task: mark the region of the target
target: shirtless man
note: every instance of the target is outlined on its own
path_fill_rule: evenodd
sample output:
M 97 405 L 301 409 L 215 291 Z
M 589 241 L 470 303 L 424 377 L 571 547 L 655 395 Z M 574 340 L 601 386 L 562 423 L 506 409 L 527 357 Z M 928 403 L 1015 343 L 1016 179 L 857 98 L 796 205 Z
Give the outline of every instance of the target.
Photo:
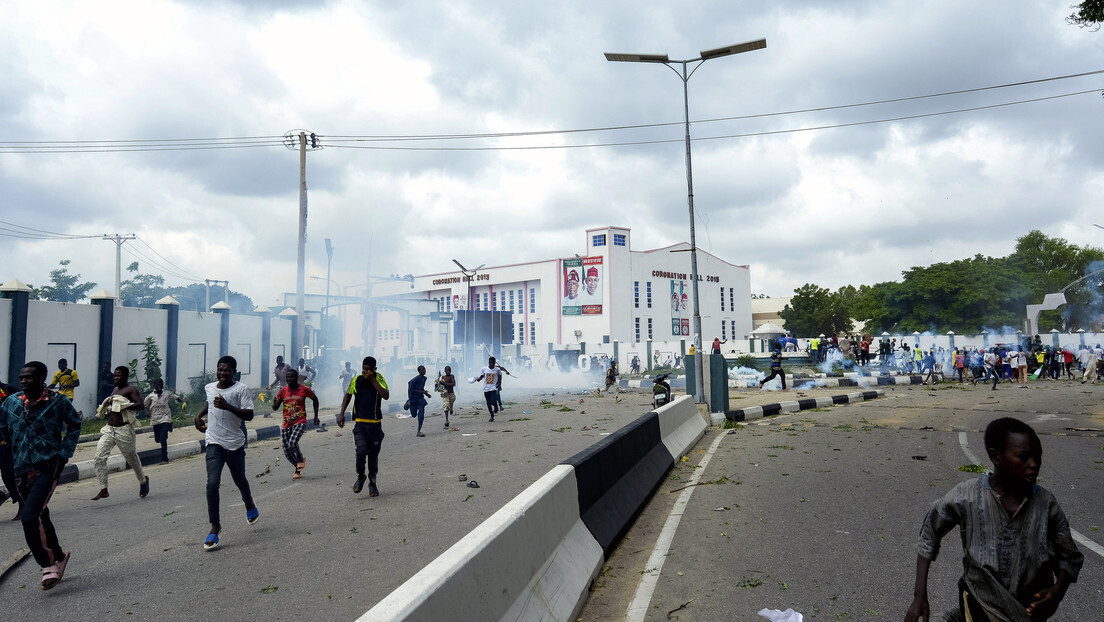
M 149 494 L 149 481 L 143 470 L 135 448 L 135 431 L 129 420 L 128 411 L 145 411 L 143 398 L 136 387 L 129 385 L 129 368 L 125 366 L 117 366 L 113 372 L 114 390 L 101 404 L 96 415 L 107 419 L 107 424 L 101 430 L 101 438 L 98 444 L 94 462 L 96 476 L 101 486 L 100 491 L 91 500 L 100 500 L 109 496 L 107 461 L 113 447 L 117 446 L 138 479 L 140 486 L 139 495 L 143 498 Z M 115 404 L 117 396 L 130 403 L 118 408 Z
M 443 375 L 440 378 L 438 384 L 443 402 L 443 408 L 445 420 L 444 427 L 446 429 L 450 428 L 449 417 L 452 415 L 456 397 L 455 392 L 456 381 L 450 366 L 445 366 Z

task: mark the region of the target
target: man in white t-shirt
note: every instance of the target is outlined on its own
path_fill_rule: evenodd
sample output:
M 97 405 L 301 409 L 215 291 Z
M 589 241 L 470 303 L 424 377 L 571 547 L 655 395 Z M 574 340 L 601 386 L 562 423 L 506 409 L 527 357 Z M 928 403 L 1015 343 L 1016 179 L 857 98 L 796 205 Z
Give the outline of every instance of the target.
M 236 358 L 224 355 L 218 362 L 216 373 L 217 382 L 205 385 L 206 402 L 195 419 L 195 427 L 205 434 L 207 478 L 206 492 L 209 518 L 211 529 L 204 543 L 204 550 L 213 550 L 219 546 L 221 527 L 219 507 L 219 490 L 223 468 L 227 465 L 247 510 L 246 519 L 249 525 L 255 524 L 259 519 L 259 512 L 253 500 L 245 470 L 245 455 L 246 435 L 243 422 L 252 420 L 254 415 L 253 393 L 250 388 L 234 379 L 236 374 Z M 209 423 L 203 420 L 209 414 Z
M 494 422 L 495 418 L 495 414 L 499 411 L 498 400 L 498 388 L 500 380 L 501 369 L 496 366 L 496 361 L 495 357 L 489 357 L 488 361 L 488 365 L 481 370 L 481 375 L 475 378 L 476 383 L 482 379 L 485 398 L 490 414 L 489 422 Z
M 1095 383 L 1097 375 L 1097 356 L 1094 349 L 1085 348 L 1079 351 L 1079 360 L 1083 369 L 1083 373 L 1081 383 L 1083 384 L 1090 380 Z

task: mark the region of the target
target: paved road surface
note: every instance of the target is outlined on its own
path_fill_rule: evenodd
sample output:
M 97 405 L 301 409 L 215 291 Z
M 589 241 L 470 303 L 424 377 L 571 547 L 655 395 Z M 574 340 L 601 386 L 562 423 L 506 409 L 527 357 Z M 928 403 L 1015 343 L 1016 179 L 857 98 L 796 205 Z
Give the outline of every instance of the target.
M 810 620 L 900 620 L 911 601 L 919 522 L 931 503 L 957 482 L 977 476 L 958 469 L 971 462 L 960 444 L 961 431 L 972 453 L 984 459 L 981 430 L 997 416 L 1015 416 L 1031 423 L 1043 437 L 1044 459 L 1040 483 L 1055 492 L 1075 530 L 1104 545 L 1104 437 L 1104 418 L 1100 404 L 1104 388 L 1061 383 L 1041 383 L 1023 391 L 1006 385 L 997 390 L 950 387 L 935 391 L 886 387 L 886 398 L 842 407 L 757 420 L 734 432 L 712 429 L 671 475 L 605 566 L 580 619 L 587 620 L 623 619 L 645 574 L 655 575 L 658 564 L 648 562 L 662 529 L 683 489 L 710 448 L 717 446 L 683 512 L 651 598 L 644 607 L 646 620 L 760 620 L 757 610 L 794 608 Z M 1082 546 L 1087 559 L 1079 582 L 1071 588 L 1056 620 L 1084 622 L 1104 619 L 1104 558 Z M 949 535 L 932 570 L 929 590 L 933 612 L 952 606 L 954 586 L 961 571 L 961 547 L 958 537 Z

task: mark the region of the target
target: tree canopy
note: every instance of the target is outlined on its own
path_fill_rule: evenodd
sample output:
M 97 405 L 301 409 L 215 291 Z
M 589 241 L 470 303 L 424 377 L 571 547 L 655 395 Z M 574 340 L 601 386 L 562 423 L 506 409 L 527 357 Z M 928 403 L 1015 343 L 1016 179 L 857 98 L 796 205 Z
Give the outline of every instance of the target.
M 88 292 L 96 286 L 96 282 L 80 282 L 81 274 L 69 274 L 68 267 L 71 260 L 65 259 L 58 262 L 60 267 L 50 272 L 50 280 L 51 284 L 36 288 L 32 286 L 31 296 L 35 299 L 62 302 L 76 302 L 86 297 Z
M 914 331 L 977 333 L 984 329 L 996 330 L 1020 328 L 1026 315 L 1026 305 L 1040 302 L 1045 294 L 1065 290 L 1067 304 L 1058 310 L 1045 313 L 1039 319 L 1039 330 L 1090 328 L 1104 321 L 1104 250 L 1093 247 L 1080 247 L 1060 238 L 1051 238 L 1036 230 L 1018 238 L 1014 251 L 1009 256 L 996 258 L 979 255 L 969 258 L 911 268 L 903 272 L 902 280 L 855 287 L 847 286 L 834 293 L 809 283 L 797 289 L 791 303 L 780 314 L 790 332 L 800 335 L 850 331 L 850 322 L 839 318 L 852 318 L 863 323 L 866 330 L 910 333 Z
M 1067 17 L 1067 22 L 1083 27 L 1094 28 L 1098 30 L 1104 21 L 1104 0 L 1085 0 L 1079 4 L 1073 5 L 1069 8 L 1075 9 L 1073 13 Z

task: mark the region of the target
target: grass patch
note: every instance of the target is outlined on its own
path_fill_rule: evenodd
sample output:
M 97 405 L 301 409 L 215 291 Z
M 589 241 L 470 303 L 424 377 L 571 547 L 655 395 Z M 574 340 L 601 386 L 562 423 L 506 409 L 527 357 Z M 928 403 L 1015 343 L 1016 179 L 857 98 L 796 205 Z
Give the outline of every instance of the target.
M 958 467 L 958 471 L 973 473 L 985 473 L 985 469 L 984 466 L 975 464 L 969 464 Z
M 558 408 L 558 412 L 573 412 L 576 410 L 567 406 L 564 406 L 559 409 Z

